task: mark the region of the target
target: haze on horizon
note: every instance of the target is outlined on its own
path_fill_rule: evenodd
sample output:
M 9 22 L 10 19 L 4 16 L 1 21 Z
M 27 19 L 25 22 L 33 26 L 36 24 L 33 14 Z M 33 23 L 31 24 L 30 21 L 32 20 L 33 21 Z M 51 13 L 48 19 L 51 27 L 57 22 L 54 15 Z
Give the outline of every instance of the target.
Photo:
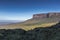
M 60 12 L 60 0 L 0 0 L 0 20 L 26 20 L 32 18 L 33 13 L 34 14 L 41 13 L 54 12 Z

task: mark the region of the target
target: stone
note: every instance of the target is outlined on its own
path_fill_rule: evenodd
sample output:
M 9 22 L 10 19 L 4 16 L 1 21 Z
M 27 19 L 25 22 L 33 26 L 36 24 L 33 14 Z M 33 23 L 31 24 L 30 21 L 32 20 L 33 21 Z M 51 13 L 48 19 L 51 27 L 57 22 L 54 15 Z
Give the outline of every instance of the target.
M 60 13 L 56 12 L 57 13 L 53 12 L 55 13 L 52 12 L 51 13 L 47 13 L 35 14 L 33 15 L 33 19 L 37 19 L 46 18 L 58 17 L 60 17 Z

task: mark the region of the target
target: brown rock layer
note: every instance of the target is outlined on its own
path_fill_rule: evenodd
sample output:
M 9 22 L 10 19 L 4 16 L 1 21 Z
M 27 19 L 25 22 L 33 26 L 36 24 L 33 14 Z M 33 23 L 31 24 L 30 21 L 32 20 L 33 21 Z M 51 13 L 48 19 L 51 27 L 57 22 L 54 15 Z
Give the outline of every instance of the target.
M 43 13 L 41 14 L 35 14 L 33 15 L 33 19 L 45 18 L 51 18 L 56 17 L 60 17 L 60 13 Z

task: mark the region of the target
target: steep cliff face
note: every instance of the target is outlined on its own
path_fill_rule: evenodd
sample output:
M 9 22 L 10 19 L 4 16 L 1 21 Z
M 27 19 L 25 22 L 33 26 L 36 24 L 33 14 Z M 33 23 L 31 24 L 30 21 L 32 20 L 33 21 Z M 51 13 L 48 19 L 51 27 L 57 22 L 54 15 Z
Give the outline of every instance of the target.
M 35 14 L 33 15 L 33 19 L 37 19 L 44 18 L 51 18 L 56 17 L 60 17 L 60 13 L 45 13 L 47 14 L 43 13 L 41 14 Z
M 46 18 L 48 16 L 45 14 L 35 14 L 34 13 L 33 18 Z

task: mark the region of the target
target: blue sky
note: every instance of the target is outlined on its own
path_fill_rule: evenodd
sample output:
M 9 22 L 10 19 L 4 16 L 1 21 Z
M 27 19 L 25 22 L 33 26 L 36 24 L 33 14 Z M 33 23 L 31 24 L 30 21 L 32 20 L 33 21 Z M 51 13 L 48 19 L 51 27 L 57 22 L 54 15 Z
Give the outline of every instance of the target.
M 35 14 L 41 13 L 54 12 L 60 12 L 60 0 L 0 0 L 0 20 L 26 20 L 32 18 L 32 15 Z

